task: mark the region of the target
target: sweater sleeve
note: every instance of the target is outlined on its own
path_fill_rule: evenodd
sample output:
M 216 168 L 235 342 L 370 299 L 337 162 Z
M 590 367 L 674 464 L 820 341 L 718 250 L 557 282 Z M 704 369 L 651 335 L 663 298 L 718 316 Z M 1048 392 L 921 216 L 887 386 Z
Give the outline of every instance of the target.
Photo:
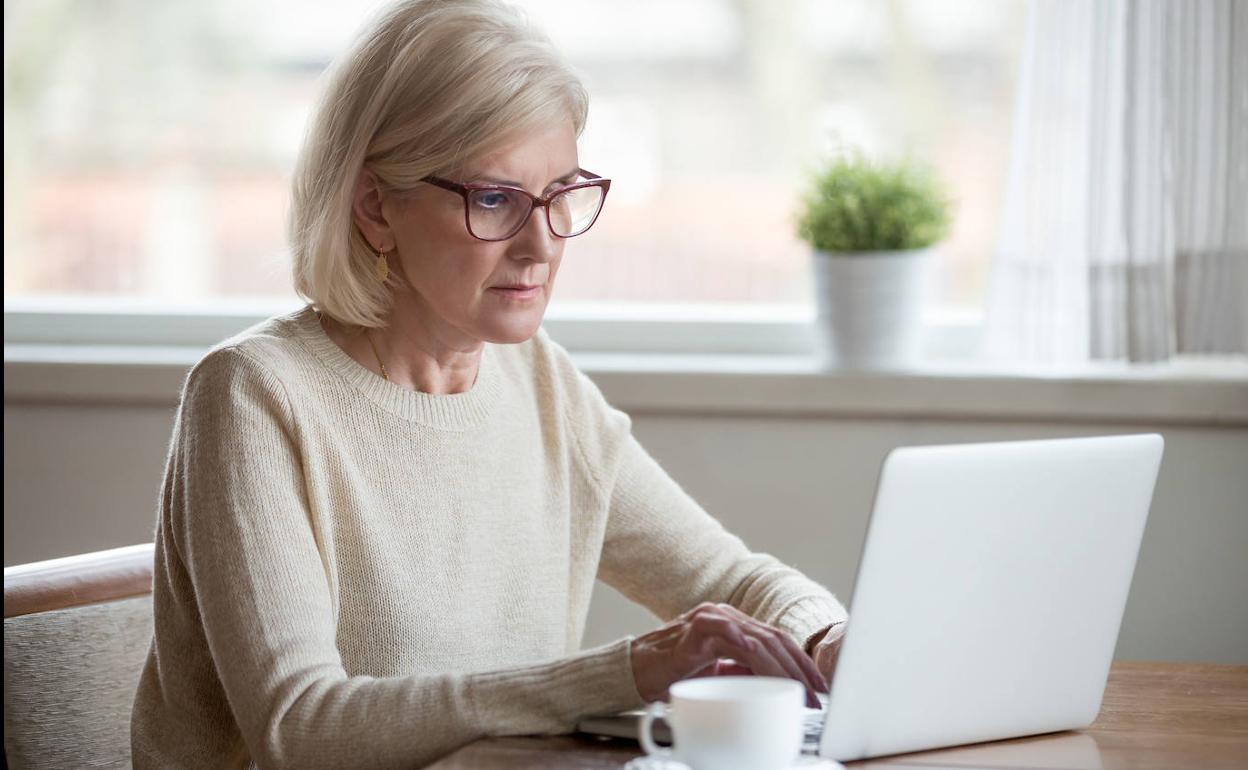
M 205 357 L 188 379 L 173 448 L 181 471 L 170 490 L 171 561 L 175 560 L 190 583 L 212 664 L 229 707 L 248 750 L 260 767 L 412 767 L 426 764 L 486 734 L 566 733 L 581 715 L 633 708 L 642 702 L 633 682 L 628 638 L 561 659 L 490 672 L 381 678 L 347 675 L 338 650 L 330 588 L 309 513 L 300 458 L 298 426 L 281 381 L 246 352 L 224 347 Z M 178 650 L 162 648 L 160 666 L 178 666 Z
M 609 405 L 593 381 L 570 365 L 566 364 L 577 383 L 572 419 L 585 464 L 601 485 L 610 505 L 598 577 L 666 621 L 703 602 L 728 603 L 765 623 L 784 630 L 804 648 L 817 632 L 847 618 L 846 610 L 831 592 L 769 554 L 750 551 L 740 538 L 730 533 L 677 484 L 632 435 L 629 415 Z

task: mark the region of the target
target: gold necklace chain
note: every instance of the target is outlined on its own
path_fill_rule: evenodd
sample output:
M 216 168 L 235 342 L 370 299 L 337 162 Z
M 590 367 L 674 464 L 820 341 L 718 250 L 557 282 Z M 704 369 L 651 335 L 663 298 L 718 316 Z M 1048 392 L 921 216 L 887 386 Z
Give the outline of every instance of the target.
M 371 337 L 371 334 L 366 327 L 365 332 L 366 336 L 370 344 L 377 359 L 382 375 L 385 380 L 389 381 L 388 372 Z

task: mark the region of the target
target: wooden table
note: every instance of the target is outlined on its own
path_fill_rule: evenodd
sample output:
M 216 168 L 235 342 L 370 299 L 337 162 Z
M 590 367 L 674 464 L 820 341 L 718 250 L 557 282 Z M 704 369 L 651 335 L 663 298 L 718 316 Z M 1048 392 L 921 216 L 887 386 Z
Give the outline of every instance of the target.
M 1096 722 L 1089 729 L 848 763 L 848 768 L 878 770 L 1005 768 L 1017 770 L 1091 770 L 1125 768 L 1136 770 L 1243 770 L 1248 768 L 1248 666 L 1196 664 L 1117 662 L 1112 667 L 1102 708 Z M 571 734 L 567 736 L 491 738 L 475 742 L 431 766 L 437 770 L 488 770 L 496 768 L 617 769 L 641 752 L 635 742 Z

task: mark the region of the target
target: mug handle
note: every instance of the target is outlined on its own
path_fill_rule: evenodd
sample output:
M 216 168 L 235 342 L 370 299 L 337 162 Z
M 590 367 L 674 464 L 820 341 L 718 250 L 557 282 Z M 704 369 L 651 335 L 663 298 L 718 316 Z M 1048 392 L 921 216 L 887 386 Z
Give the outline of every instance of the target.
M 656 719 L 662 719 L 667 720 L 670 714 L 669 706 L 665 703 L 658 701 L 649 704 L 646 711 L 641 720 L 639 731 L 639 739 L 642 747 L 647 755 L 655 756 L 665 759 L 670 759 L 674 756 L 672 749 L 662 747 L 655 743 L 651 734 L 652 726 Z

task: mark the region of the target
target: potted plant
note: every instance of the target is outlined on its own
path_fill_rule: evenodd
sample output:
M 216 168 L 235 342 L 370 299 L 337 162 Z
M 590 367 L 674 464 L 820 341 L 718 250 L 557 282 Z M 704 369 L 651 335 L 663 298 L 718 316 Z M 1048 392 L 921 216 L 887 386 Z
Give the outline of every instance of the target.
M 910 161 L 873 163 L 857 151 L 829 160 L 813 174 L 801 203 L 797 234 L 812 246 L 817 310 L 816 338 L 822 364 L 829 368 L 873 369 L 902 367 L 913 360 L 919 343 L 921 306 L 935 246 L 949 230 L 951 203 L 933 170 Z

